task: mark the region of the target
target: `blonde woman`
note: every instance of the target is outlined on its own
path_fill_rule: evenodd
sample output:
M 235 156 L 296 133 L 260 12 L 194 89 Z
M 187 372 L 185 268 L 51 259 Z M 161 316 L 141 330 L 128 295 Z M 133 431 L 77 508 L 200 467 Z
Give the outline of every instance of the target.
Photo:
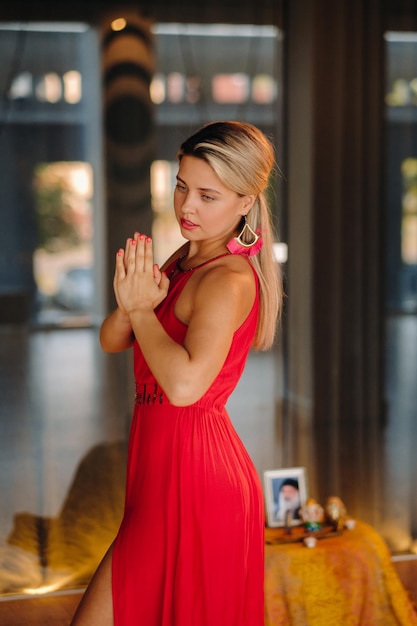
M 119 533 L 93 578 L 73 621 L 73 626 L 261 626 L 264 622 L 263 580 L 264 570 L 264 505 L 261 485 L 256 471 L 224 408 L 241 375 L 250 349 L 266 350 L 272 345 L 283 296 L 279 270 L 273 258 L 271 220 L 264 194 L 274 163 L 274 149 L 263 133 L 250 124 L 235 122 L 215 122 L 205 126 L 183 143 L 179 152 L 179 166 L 174 196 L 174 209 L 181 232 L 187 241 L 161 268 L 154 264 L 151 238 L 136 232 L 117 253 L 114 283 L 117 309 L 104 320 L 99 338 L 106 352 L 117 352 L 133 347 L 136 385 L 136 398 L 129 443 L 125 512 Z

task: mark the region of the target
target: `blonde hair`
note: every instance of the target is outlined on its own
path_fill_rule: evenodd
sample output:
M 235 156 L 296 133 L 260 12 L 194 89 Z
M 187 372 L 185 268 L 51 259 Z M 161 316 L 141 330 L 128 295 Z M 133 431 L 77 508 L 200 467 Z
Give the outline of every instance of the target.
M 265 195 L 270 176 L 275 166 L 275 155 L 273 145 L 260 130 L 251 124 L 233 121 L 208 123 L 183 143 L 178 154 L 179 159 L 185 155 L 201 158 L 208 163 L 227 187 L 240 195 L 254 195 L 256 199 L 247 216 L 247 223 L 253 230 L 261 233 L 264 244 L 259 254 L 250 258 L 259 278 L 260 296 L 260 310 L 258 324 L 253 346 L 258 350 L 267 350 L 273 343 L 277 325 L 282 310 L 283 291 L 281 274 L 279 266 L 275 260 L 273 251 L 274 233 L 270 211 Z M 236 233 L 240 230 L 242 224 L 238 223 Z

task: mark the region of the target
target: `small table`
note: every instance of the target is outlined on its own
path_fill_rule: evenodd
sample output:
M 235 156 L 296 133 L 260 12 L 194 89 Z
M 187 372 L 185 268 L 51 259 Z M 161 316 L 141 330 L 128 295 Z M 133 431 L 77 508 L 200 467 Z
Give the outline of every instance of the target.
M 353 530 L 344 530 L 341 534 L 319 539 L 315 548 L 308 548 L 301 542 L 273 543 L 283 537 L 283 528 L 266 528 L 265 537 L 265 626 L 417 626 L 417 611 L 402 584 L 392 563 L 388 549 L 382 537 L 370 526 L 362 522 L 357 522 Z M 300 533 L 301 529 L 294 528 L 294 533 Z

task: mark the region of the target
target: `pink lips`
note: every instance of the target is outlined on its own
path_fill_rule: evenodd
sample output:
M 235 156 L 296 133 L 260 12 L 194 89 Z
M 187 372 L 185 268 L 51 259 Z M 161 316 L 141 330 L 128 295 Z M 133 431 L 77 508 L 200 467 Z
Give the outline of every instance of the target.
M 183 218 L 182 217 L 180 221 L 182 228 L 183 228 L 187 230 L 192 230 L 198 227 L 197 224 L 194 223 Z

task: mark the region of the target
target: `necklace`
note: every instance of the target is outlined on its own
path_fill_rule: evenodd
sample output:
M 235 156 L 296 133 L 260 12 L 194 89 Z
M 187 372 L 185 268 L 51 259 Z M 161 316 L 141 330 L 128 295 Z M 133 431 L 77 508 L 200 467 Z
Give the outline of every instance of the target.
M 201 267 L 209 263 L 225 256 L 227 256 L 231 253 L 227 252 L 218 255 L 201 263 L 194 266 L 186 269 L 182 268 L 181 263 L 184 258 L 186 258 L 187 254 L 182 255 L 184 256 L 179 257 L 176 263 L 176 268 L 179 272 L 184 273 L 186 273 L 192 271 Z

